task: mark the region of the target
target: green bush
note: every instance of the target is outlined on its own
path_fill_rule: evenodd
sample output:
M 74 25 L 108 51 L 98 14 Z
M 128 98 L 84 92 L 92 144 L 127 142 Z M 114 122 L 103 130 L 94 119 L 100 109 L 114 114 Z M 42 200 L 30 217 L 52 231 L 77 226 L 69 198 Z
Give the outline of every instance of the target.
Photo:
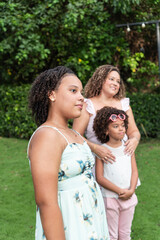
M 150 61 L 145 59 L 145 55 L 141 52 L 137 52 L 133 54 L 128 50 L 123 49 L 121 54 L 123 55 L 123 59 L 122 66 L 123 66 L 125 71 L 130 72 L 130 77 L 128 77 L 126 81 L 127 81 L 130 93 L 135 92 L 139 92 L 137 93 L 144 92 L 152 92 L 156 91 L 160 84 L 158 76 L 159 70 L 158 65 Z
M 1 115 L 0 122 L 0 135 L 6 137 L 13 137 L 27 139 L 29 138 L 36 127 L 36 126 L 31 116 L 31 114 L 29 110 L 28 109 L 28 95 L 30 87 L 30 84 L 26 85 L 16 86 L 6 86 L 4 85 L 0 86 L 0 117 Z
M 31 113 L 28 108 L 28 96 L 30 85 L 28 84 L 24 84 L 19 86 L 6 86 L 4 85 L 0 86 L 0 136 L 7 137 L 14 137 L 19 138 L 28 139 L 36 128 L 36 124 L 32 118 Z M 159 124 L 160 114 L 160 95 L 156 94 L 143 94 L 135 93 L 131 95 L 127 94 L 130 99 L 135 119 L 138 127 L 141 133 L 142 137 L 152 137 L 156 138 L 156 137 L 160 136 L 160 128 Z M 71 125 L 72 121 L 68 124 Z
M 135 80 L 137 72 L 132 76 L 130 72 L 130 65 L 136 61 L 132 57 L 132 53 L 139 51 L 138 43 L 144 39 L 146 48 L 146 57 L 149 51 L 149 57 L 147 58 L 156 63 L 157 49 L 155 42 L 156 37 L 155 26 L 151 26 L 141 33 L 141 31 L 135 36 L 136 29 L 127 34 L 125 30 L 116 27 L 116 24 L 127 22 L 131 20 L 136 22 L 142 19 L 146 21 L 149 19 L 156 20 L 159 13 L 158 0 L 125 0 L 121 1 L 117 0 L 67 0 L 44 0 L 34 0 L 30 1 L 26 0 L 11 0 L 7 1 L 0 1 L 0 60 L 3 64 L 0 65 L 0 78 L 3 83 L 31 83 L 37 74 L 46 69 L 52 68 L 58 65 L 67 65 L 73 69 L 84 83 L 89 78 L 96 67 L 107 63 L 122 67 L 122 71 L 125 75 L 124 79 L 131 77 L 131 81 Z M 123 62 L 128 65 L 123 67 Z M 131 43 L 136 41 L 136 45 Z M 132 51 L 128 52 L 131 47 Z M 150 35 L 152 40 L 150 41 Z M 142 70 L 146 72 L 144 68 Z
M 127 95 L 130 97 L 130 101 L 133 112 L 136 122 L 137 125 L 141 133 L 141 136 L 144 137 L 151 137 L 155 138 L 160 136 L 160 126 L 159 122 L 160 116 L 160 110 L 159 112 L 160 106 L 160 95 L 158 94 L 152 94 L 148 93 L 143 94 L 137 93 L 135 95 L 135 93 L 131 95 Z

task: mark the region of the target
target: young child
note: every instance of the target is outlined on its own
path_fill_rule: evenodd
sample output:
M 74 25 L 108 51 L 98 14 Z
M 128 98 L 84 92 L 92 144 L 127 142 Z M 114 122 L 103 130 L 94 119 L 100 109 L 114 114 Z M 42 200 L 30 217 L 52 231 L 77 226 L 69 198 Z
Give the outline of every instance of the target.
M 135 194 L 135 189 L 137 185 L 138 177 L 138 172 L 134 153 L 132 156 L 124 154 L 124 150 L 125 148 L 123 140 L 125 134 L 128 126 L 128 118 L 127 114 L 123 111 L 115 108 L 108 107 L 104 107 L 98 111 L 94 121 L 93 129 L 97 137 L 105 147 L 109 149 L 113 153 L 117 160 L 113 163 L 106 163 L 98 158 L 96 160 L 96 175 L 97 181 L 102 187 L 102 194 L 104 198 L 110 237 L 111 240 L 130 240 L 131 227 L 135 209 L 135 207 L 137 204 L 137 198 Z

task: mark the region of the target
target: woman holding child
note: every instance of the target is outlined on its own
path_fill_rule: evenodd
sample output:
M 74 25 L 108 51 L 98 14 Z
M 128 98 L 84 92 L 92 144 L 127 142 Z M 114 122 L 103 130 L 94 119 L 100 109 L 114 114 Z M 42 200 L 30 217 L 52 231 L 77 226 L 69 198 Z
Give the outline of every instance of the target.
M 103 65 L 98 67 L 89 80 L 85 87 L 85 97 L 86 97 L 84 106 L 80 117 L 75 119 L 73 124 L 73 128 L 78 131 L 81 135 L 85 135 L 87 139 L 87 143 L 88 143 L 92 151 L 96 155 L 101 159 L 105 161 L 111 162 L 115 160 L 115 156 L 111 152 L 111 151 L 104 147 L 100 145 L 100 142 L 95 135 L 93 129 L 93 125 L 94 119 L 96 115 L 97 110 L 99 110 L 105 106 L 114 107 L 118 109 L 124 110 L 127 114 L 129 118 L 128 121 L 128 127 L 125 138 L 125 153 L 132 155 L 134 152 L 139 142 L 140 138 L 140 134 L 135 122 L 132 110 L 129 102 L 129 98 L 125 98 L 125 89 L 124 84 L 120 76 L 119 69 L 111 65 Z

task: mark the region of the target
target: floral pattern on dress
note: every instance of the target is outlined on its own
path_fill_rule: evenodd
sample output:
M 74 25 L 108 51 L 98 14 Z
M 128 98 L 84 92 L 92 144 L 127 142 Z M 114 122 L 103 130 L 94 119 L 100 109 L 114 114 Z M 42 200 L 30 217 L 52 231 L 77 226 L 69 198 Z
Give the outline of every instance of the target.
M 58 175 L 58 198 L 59 206 L 62 212 L 63 221 L 66 240 L 109 240 L 108 228 L 106 220 L 106 216 L 105 211 L 103 200 L 99 187 L 94 178 L 92 173 L 92 169 L 95 161 L 90 149 L 86 143 L 82 144 L 68 144 L 62 155 L 60 167 Z M 36 238 L 36 240 L 46 240 L 46 239 L 43 233 L 41 238 Z M 37 232 L 40 231 L 41 226 L 37 224 Z M 36 213 L 39 214 L 39 209 Z

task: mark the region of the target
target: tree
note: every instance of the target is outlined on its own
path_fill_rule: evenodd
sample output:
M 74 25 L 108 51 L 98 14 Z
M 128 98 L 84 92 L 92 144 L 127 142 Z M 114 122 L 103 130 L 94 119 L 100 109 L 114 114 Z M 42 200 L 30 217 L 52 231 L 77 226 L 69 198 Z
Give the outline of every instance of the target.
M 156 10 L 159 1 L 155 0 L 152 7 L 151 0 L 147 0 L 146 3 L 142 0 L 126 0 L 122 1 L 114 0 L 60 0 L 33 0 L 29 1 L 25 0 L 12 0 L 8 1 L 0 1 L 0 24 L 1 28 L 0 43 L 0 60 L 4 63 L 0 67 L 0 73 L 1 81 L 8 83 L 32 82 L 36 75 L 47 68 L 51 68 L 57 65 L 65 65 L 70 67 L 78 74 L 84 85 L 97 66 L 104 64 L 110 64 L 117 65 L 121 69 L 124 80 L 130 78 L 132 71 L 130 65 L 124 65 L 124 62 L 134 53 L 134 46 L 129 53 L 129 45 L 132 43 L 127 38 L 124 32 L 116 28 L 117 23 L 129 22 L 131 16 L 136 21 L 142 17 L 141 8 L 144 3 L 146 13 L 148 6 L 151 8 L 151 15 L 153 16 Z M 128 50 L 127 56 L 122 49 Z M 143 14 L 147 19 L 147 14 Z
M 145 28 L 141 26 L 132 26 L 130 32 L 127 32 L 126 28 L 122 29 L 119 28 L 119 33 L 123 32 L 123 36 L 129 44 L 129 48 L 124 51 L 124 49 L 119 49 L 120 53 L 117 57 L 117 61 L 122 68 L 122 72 L 126 79 L 127 85 L 131 92 L 134 91 L 151 92 L 160 89 L 159 75 L 158 60 L 157 42 L 156 29 L 156 24 L 151 25 L 146 25 Z M 128 15 L 125 16 L 120 13 L 119 18 L 124 20 L 120 23 L 135 22 L 144 22 L 152 20 L 158 20 L 160 16 L 160 0 L 146 0 L 148 1 L 141 0 L 139 6 L 136 7 L 134 6 Z

